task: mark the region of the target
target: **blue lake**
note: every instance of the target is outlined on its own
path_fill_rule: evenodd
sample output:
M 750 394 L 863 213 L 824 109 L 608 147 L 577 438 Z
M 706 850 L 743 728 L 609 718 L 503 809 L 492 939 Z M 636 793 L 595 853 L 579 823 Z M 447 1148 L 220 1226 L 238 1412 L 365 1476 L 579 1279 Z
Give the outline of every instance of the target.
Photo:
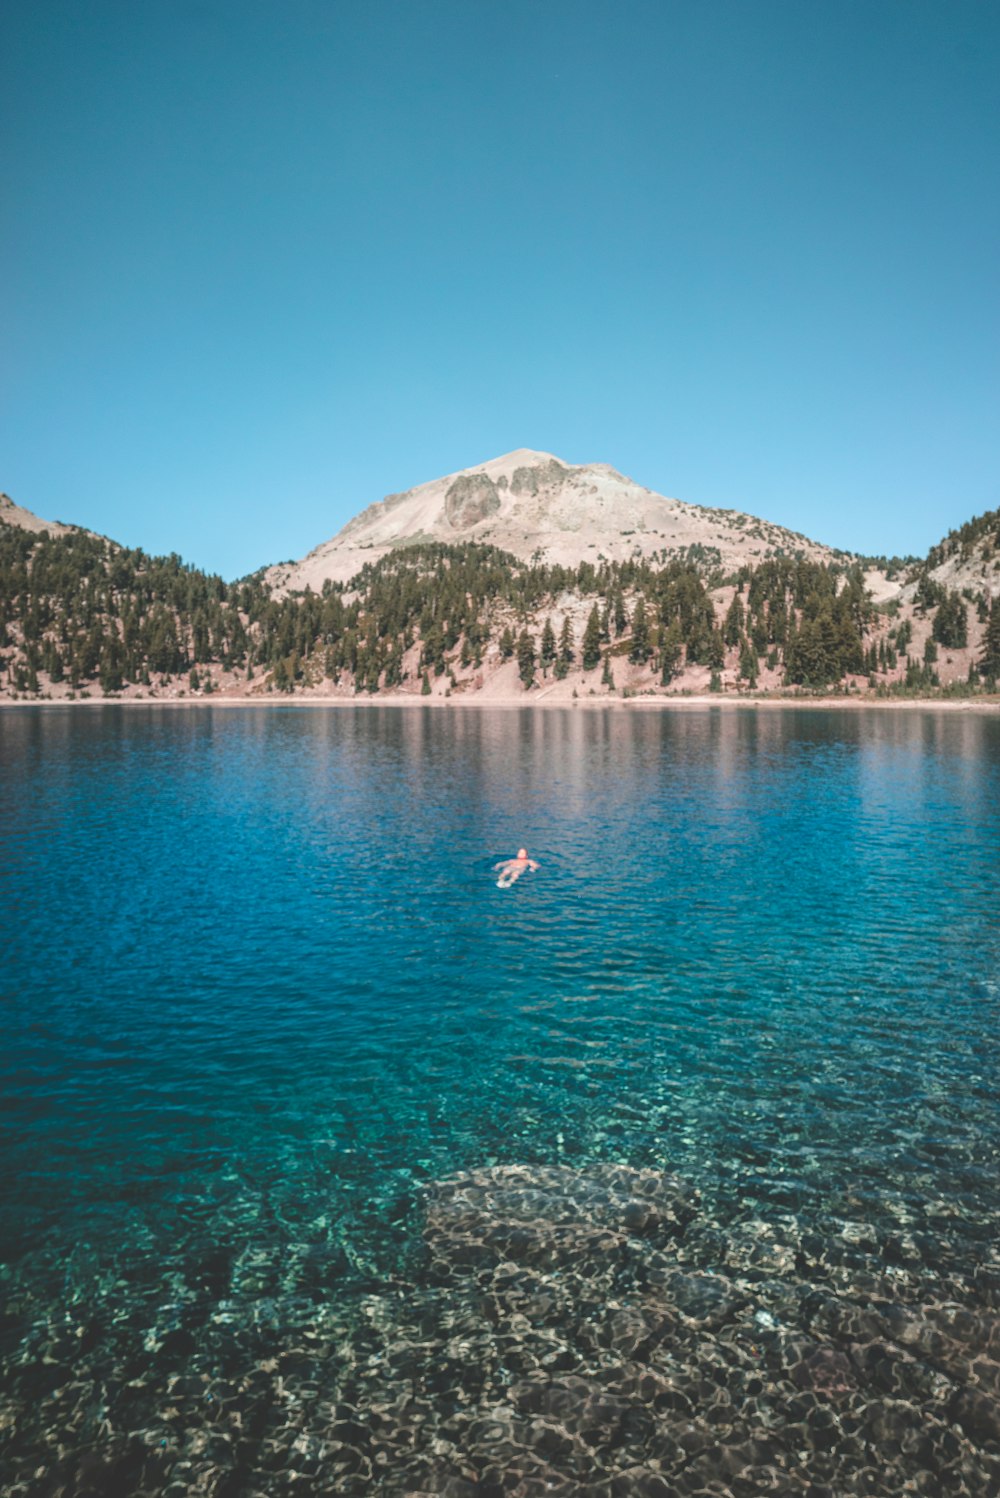
M 368 707 L 11 709 L 0 714 L 0 1002 L 2 1006 L 2 1462 L 5 1493 L 317 1493 L 568 1494 L 970 1493 L 1000 1492 L 1000 899 L 1000 717 L 958 712 L 712 709 L 445 710 Z M 491 867 L 523 844 L 541 867 L 503 892 Z

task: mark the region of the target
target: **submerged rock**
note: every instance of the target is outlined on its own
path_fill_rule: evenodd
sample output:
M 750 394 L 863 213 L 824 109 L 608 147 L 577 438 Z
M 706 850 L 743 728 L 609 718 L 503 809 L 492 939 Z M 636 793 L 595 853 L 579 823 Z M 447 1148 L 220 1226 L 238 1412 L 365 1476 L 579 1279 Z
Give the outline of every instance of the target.
M 425 1192 L 419 1248 L 408 1280 L 366 1282 L 350 1301 L 302 1291 L 325 1279 L 312 1253 L 256 1250 L 261 1265 L 302 1263 L 300 1282 L 262 1299 L 257 1276 L 227 1267 L 208 1284 L 201 1257 L 191 1275 L 201 1299 L 152 1304 L 126 1271 L 93 1282 L 86 1306 L 68 1326 L 61 1306 L 33 1299 L 28 1277 L 12 1287 L 25 1333 L 5 1361 L 0 1427 L 4 1441 L 5 1492 L 25 1498 L 94 1493 L 271 1495 L 468 1495 L 474 1498 L 736 1495 L 952 1493 L 971 1498 L 1000 1491 L 1000 1339 L 996 1311 L 983 1300 L 981 1265 L 963 1277 L 922 1264 L 906 1279 L 843 1263 L 841 1238 L 812 1227 L 804 1254 L 793 1222 L 727 1221 L 675 1176 L 616 1164 L 495 1166 L 433 1182 Z

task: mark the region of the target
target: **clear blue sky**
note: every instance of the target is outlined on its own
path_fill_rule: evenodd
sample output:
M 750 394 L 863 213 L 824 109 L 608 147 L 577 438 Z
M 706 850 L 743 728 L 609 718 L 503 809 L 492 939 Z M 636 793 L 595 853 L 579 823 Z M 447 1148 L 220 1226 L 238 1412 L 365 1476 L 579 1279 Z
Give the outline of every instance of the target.
M 525 445 L 575 461 L 606 460 L 652 488 L 693 502 L 746 509 L 845 548 L 922 552 L 952 526 L 1000 502 L 1000 103 L 1000 7 L 991 0 L 530 0 L 6 0 L 0 23 L 3 344 L 0 487 L 29 508 L 236 576 L 266 562 L 303 554 L 374 498 Z

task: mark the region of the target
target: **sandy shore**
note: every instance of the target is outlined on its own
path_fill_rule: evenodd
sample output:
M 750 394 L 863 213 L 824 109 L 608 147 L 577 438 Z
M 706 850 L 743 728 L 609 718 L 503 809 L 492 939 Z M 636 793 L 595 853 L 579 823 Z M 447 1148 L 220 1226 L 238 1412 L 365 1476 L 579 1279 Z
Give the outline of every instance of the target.
M 708 694 L 685 696 L 651 695 L 625 698 L 609 696 L 550 699 L 525 695 L 522 699 L 454 696 L 382 695 L 364 693 L 355 697 L 307 695 L 295 696 L 275 695 L 253 697 L 217 695 L 179 698 L 123 697 L 22 701 L 0 698 L 0 709 L 71 709 L 91 710 L 104 707 L 151 708 L 172 710 L 197 709 L 269 709 L 386 707 L 443 710 L 563 710 L 604 711 L 699 710 L 707 708 L 742 711 L 767 710 L 844 710 L 852 712 L 869 710 L 952 712 L 992 715 L 1000 714 L 1000 697 L 978 698 L 878 698 L 871 696 L 783 697 L 774 696 L 760 697 Z

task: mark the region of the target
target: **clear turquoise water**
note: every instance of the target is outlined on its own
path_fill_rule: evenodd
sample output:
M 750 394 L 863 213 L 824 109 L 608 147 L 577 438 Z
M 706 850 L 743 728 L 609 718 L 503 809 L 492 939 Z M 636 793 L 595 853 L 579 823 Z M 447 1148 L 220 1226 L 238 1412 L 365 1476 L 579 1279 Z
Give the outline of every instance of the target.
M 1000 719 L 929 711 L 404 711 L 373 706 L 348 708 L 9 710 L 0 715 L 0 998 L 3 1017 L 0 1237 L 11 1298 L 3 1347 L 21 1379 L 53 1357 L 65 1375 L 51 1412 L 91 1448 L 101 1440 L 66 1394 L 74 1359 L 51 1350 L 63 1318 L 95 1325 L 88 1378 L 115 1377 L 115 1361 L 156 1344 L 146 1376 L 151 1398 L 170 1375 L 159 1348 L 180 1327 L 177 1366 L 198 1358 L 198 1327 L 216 1316 L 215 1363 L 247 1327 L 301 1327 L 331 1305 L 349 1326 L 361 1298 L 400 1282 L 422 1295 L 426 1192 L 448 1176 L 510 1165 L 588 1169 L 602 1161 L 672 1172 L 698 1191 L 715 1233 L 874 1234 L 888 1273 L 899 1233 L 931 1235 L 912 1301 L 975 1279 L 992 1260 L 1000 1202 L 1000 1088 L 996 1044 L 1000 985 Z M 542 868 L 505 893 L 495 887 L 490 865 L 525 843 Z M 40 1432 L 23 1416 L 7 1455 L 36 1458 Z

